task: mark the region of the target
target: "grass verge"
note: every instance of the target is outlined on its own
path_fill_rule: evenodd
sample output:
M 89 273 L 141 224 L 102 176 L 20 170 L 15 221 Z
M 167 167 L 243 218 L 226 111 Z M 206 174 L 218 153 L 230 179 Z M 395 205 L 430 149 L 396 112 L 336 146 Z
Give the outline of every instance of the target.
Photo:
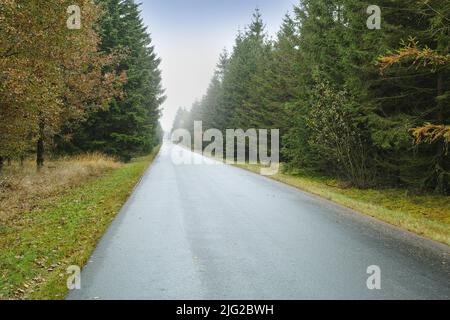
M 13 221 L 7 222 L 0 225 L 0 299 L 63 299 L 67 293 L 66 282 L 67 277 L 66 270 L 68 266 L 73 265 L 84 266 L 100 238 L 123 205 L 142 175 L 156 155 L 160 148 L 156 148 L 149 156 L 137 159 L 130 163 L 111 170 L 98 177 L 70 190 L 54 196 L 44 207 L 16 215 Z
M 450 245 L 450 197 L 437 195 L 415 195 L 401 189 L 370 189 L 364 190 L 348 187 L 338 181 L 324 177 L 317 177 L 299 173 L 294 174 L 280 173 L 268 177 L 319 196 L 380 220 L 430 239 Z M 261 166 L 245 164 L 236 166 L 259 174 Z
M 33 211 L 45 206 L 57 195 L 69 190 L 105 173 L 106 172 L 118 168 L 123 165 L 115 159 L 98 153 L 60 158 L 56 160 L 49 160 L 44 167 L 37 171 L 35 162 L 32 160 L 25 160 L 22 165 L 16 162 L 4 167 L 0 174 L 0 224 L 10 222 L 16 220 L 16 215 L 20 215 L 24 212 Z

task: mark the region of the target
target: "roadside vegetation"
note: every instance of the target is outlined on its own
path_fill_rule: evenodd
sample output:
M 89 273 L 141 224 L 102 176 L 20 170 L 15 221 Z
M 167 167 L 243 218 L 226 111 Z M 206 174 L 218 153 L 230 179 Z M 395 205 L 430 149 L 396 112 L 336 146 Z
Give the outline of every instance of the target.
M 329 176 L 362 189 L 404 189 L 413 193 L 450 195 L 450 43 L 450 2 L 446 0 L 381 0 L 376 3 L 381 12 L 381 29 L 369 29 L 367 9 L 373 3 L 359 0 L 302 0 L 285 16 L 276 36 L 272 38 L 268 35 L 262 13 L 257 10 L 248 26 L 237 33 L 234 47 L 221 55 L 210 85 L 203 98 L 193 104 L 191 109 L 180 108 L 173 127 L 186 129 L 193 133 L 194 120 L 202 121 L 204 131 L 215 127 L 223 132 L 227 129 L 280 129 L 280 160 L 294 169 L 306 169 L 320 176 Z
M 99 239 L 119 211 L 136 184 L 159 150 L 158 146 L 152 151 L 151 155 L 135 159 L 126 164 L 120 163 L 109 157 L 103 157 L 97 154 L 64 159 L 49 163 L 41 172 L 11 169 L 11 175 L 2 179 L 9 182 L 2 185 L 0 192 L 1 196 L 2 220 L 0 224 L 0 299 L 63 299 L 67 293 L 66 280 L 68 276 L 66 269 L 71 265 L 84 266 Z M 40 188 L 45 188 L 45 197 L 39 196 Z M 16 193 L 25 197 L 12 195 Z
M 39 0 L 20 1 L 2 1 L 0 12 L 0 120 L 0 171 L 10 161 L 17 161 L 34 156 L 38 168 L 43 168 L 46 160 L 56 156 L 100 152 L 120 159 L 125 162 L 134 157 L 150 153 L 153 148 L 160 143 L 162 132 L 159 122 L 161 105 L 165 98 L 161 83 L 160 60 L 155 51 L 150 34 L 140 16 L 139 4 L 132 0 L 79 0 L 76 5 L 70 0 L 46 0 L 45 5 Z M 75 6 L 81 14 L 78 18 L 82 28 L 68 28 L 68 10 Z
M 403 189 L 394 188 L 378 189 L 362 189 L 354 187 L 345 182 L 330 178 L 312 175 L 300 170 L 282 170 L 278 174 L 268 177 L 329 200 L 367 215 L 433 240 L 450 245 L 450 200 L 448 196 L 433 194 L 415 194 Z M 236 166 L 259 174 L 261 166 L 246 164 Z
M 247 27 L 237 33 L 234 46 L 231 51 L 224 51 L 220 57 L 210 85 L 203 98 L 193 104 L 191 109 L 179 108 L 172 129 L 187 129 L 194 138 L 194 121 L 202 121 L 203 131 L 214 128 L 224 133 L 226 129 L 280 129 L 280 159 L 290 173 L 280 173 L 273 178 L 311 192 L 395 225 L 449 245 L 450 223 L 450 30 L 450 2 L 446 0 L 381 0 L 377 2 L 381 15 L 381 29 L 369 29 L 367 24 L 369 16 L 366 12 L 371 2 L 358 0 L 302 0 L 285 16 L 276 36 L 272 39 L 267 33 L 263 15 L 257 10 Z
M 2 2 L 0 12 L 0 171 L 0 299 L 51 298 L 64 298 L 67 265 L 83 266 L 100 236 L 118 211 L 155 154 L 162 137 L 162 130 L 159 123 L 161 105 L 165 98 L 161 83 L 160 61 L 152 44 L 152 39 L 140 16 L 139 4 L 132 0 L 80 0 L 76 5 L 69 0 L 27 1 L 8 0 Z M 78 18 L 81 28 L 70 28 Z
M 17 214 L 38 209 L 47 203 L 51 198 L 83 183 L 91 179 L 99 176 L 108 171 L 121 167 L 121 163 L 112 157 L 97 153 L 70 157 L 65 157 L 55 160 L 50 161 L 40 170 L 37 171 L 33 160 L 24 161 L 22 164 L 14 162 L 6 166 L 0 174 L 0 222 L 3 222 L 14 219 Z

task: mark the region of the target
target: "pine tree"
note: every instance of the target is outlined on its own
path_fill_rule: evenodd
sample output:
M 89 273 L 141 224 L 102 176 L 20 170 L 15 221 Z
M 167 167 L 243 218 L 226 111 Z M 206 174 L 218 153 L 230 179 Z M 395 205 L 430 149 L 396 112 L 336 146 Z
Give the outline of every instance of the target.
M 127 80 L 123 88 L 123 95 L 116 97 L 106 109 L 90 115 L 86 122 L 74 136 L 73 143 L 75 150 L 90 151 L 99 151 L 120 157 L 123 161 L 129 161 L 131 157 L 149 152 L 153 146 L 157 143 L 160 112 L 160 106 L 164 100 L 163 91 L 161 85 L 161 73 L 159 69 L 160 60 L 156 56 L 152 42 L 140 16 L 139 6 L 133 0 L 101 0 L 105 14 L 99 26 L 102 38 L 101 49 L 105 52 L 121 51 L 123 56 L 115 71 L 121 73 L 126 73 Z
M 202 99 L 201 104 L 202 113 L 201 115 L 201 119 L 197 119 L 203 121 L 203 125 L 205 129 L 214 128 L 225 128 L 226 124 L 225 119 L 221 116 L 223 116 L 223 112 L 220 108 L 220 100 L 223 95 L 223 82 L 225 74 L 227 70 L 229 61 L 228 53 L 225 49 L 220 56 L 214 75 L 212 79 L 205 95 Z
M 396 171 L 401 183 L 414 186 L 418 188 L 433 189 L 441 193 L 450 193 L 450 160 L 447 147 L 450 137 L 449 131 L 445 126 L 450 124 L 450 84 L 447 80 L 450 76 L 450 3 L 437 0 L 427 2 L 417 1 L 410 4 L 411 11 L 417 21 L 414 29 L 408 31 L 408 40 L 404 40 L 400 49 L 390 50 L 380 57 L 379 64 L 384 79 L 388 80 L 395 90 L 389 91 L 384 87 L 380 95 L 388 93 L 389 100 L 381 105 L 385 113 L 379 115 L 379 119 L 388 124 L 397 126 L 404 139 L 396 145 L 395 154 L 390 149 L 382 161 Z M 417 143 L 429 142 L 413 149 L 410 140 L 411 128 L 413 128 Z M 392 47 L 398 46 L 394 43 Z
M 172 129 L 172 131 L 179 129 L 184 129 L 188 130 L 192 127 L 190 119 L 191 119 L 190 112 L 185 109 L 180 107 L 177 111 L 174 121 Z
M 201 119 L 222 129 L 234 127 L 244 128 L 281 128 L 283 160 L 291 167 L 313 170 L 318 173 L 342 178 L 359 187 L 382 186 L 398 186 L 449 193 L 450 162 L 448 154 L 450 109 L 449 104 L 449 35 L 450 7 L 447 0 L 418 1 L 400 0 L 380 0 L 377 4 L 381 7 L 382 19 L 381 29 L 369 30 L 366 24 L 368 16 L 366 10 L 372 2 L 356 0 L 303 0 L 294 10 L 294 14 L 286 17 L 275 41 L 267 41 L 259 12 L 254 13 L 252 24 L 244 31 L 239 33 L 222 77 L 214 77 L 206 95 L 185 118 L 189 121 Z
M 261 15 L 257 9 L 253 16 L 252 22 L 244 33 L 239 33 L 223 79 L 223 93 L 219 102 L 224 118 L 224 126 L 219 129 L 236 128 L 247 128 L 252 125 L 251 120 L 248 116 L 250 115 L 246 107 L 245 102 L 249 100 L 252 88 L 252 82 L 257 68 L 258 62 L 262 55 L 265 47 L 266 35 L 264 29 L 264 24 L 261 18 Z

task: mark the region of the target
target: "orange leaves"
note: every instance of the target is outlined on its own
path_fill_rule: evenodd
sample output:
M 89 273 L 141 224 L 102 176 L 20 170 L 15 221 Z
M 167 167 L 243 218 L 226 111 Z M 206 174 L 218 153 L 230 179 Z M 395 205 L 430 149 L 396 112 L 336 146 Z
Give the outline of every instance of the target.
M 101 9 L 90 0 L 81 0 L 77 1 L 82 13 L 83 27 L 79 30 L 69 30 L 66 25 L 68 6 L 74 4 L 69 0 L 30 0 L 18 2 L 11 0 L 1 0 L 0 15 L 0 85 L 0 151 L 4 153 L 8 144 L 8 150 L 16 153 L 21 152 L 24 137 L 31 144 L 35 138 L 37 125 L 41 121 L 45 122 L 46 133 L 49 137 L 58 132 L 62 125 L 69 123 L 75 123 L 84 118 L 86 113 L 96 106 L 99 107 L 114 96 L 119 95 L 123 79 L 112 72 L 104 73 L 108 66 L 114 64 L 117 58 L 114 54 L 108 55 L 98 52 L 99 37 L 93 28 L 101 13 Z
M 414 38 L 410 38 L 407 43 L 402 42 L 402 48 L 392 51 L 388 51 L 385 56 L 379 57 L 378 61 L 378 65 L 382 74 L 386 69 L 396 64 L 404 62 L 408 62 L 417 68 L 421 66 L 425 67 L 430 66 L 433 68 L 450 63 L 450 54 L 444 55 L 438 54 L 437 52 L 427 47 L 422 49 L 418 47 L 418 42 Z
M 408 44 L 402 43 L 403 47 L 394 51 L 389 51 L 385 56 L 378 58 L 378 64 L 382 73 L 387 69 L 395 64 L 404 62 L 408 62 L 417 68 L 421 66 L 426 67 L 431 67 L 433 73 L 438 66 L 442 66 L 450 64 L 450 54 L 441 54 L 427 47 L 421 49 L 418 47 L 418 43 L 414 38 L 410 38 Z M 414 138 L 415 144 L 419 145 L 425 143 L 432 144 L 442 140 L 445 145 L 445 151 L 448 152 L 448 145 L 450 141 L 450 125 L 434 125 L 427 122 L 424 126 L 411 129 Z
M 413 135 L 415 139 L 415 143 L 418 144 L 427 143 L 431 144 L 441 140 L 447 145 L 450 143 L 450 125 L 435 125 L 428 123 L 425 126 L 411 129 Z

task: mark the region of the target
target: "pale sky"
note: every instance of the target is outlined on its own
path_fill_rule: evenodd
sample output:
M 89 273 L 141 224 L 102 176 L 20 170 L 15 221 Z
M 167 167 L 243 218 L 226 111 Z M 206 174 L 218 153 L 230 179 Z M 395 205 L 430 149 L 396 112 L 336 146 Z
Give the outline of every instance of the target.
M 285 14 L 292 11 L 293 4 L 297 4 L 299 0 L 141 0 L 142 15 L 145 23 L 148 27 L 157 53 L 162 60 L 161 66 L 163 81 L 163 85 L 166 90 L 167 99 L 163 106 L 163 115 L 161 122 L 165 131 L 170 130 L 176 112 L 179 106 L 190 108 L 194 101 L 200 99 L 205 93 L 211 78 L 220 54 L 224 47 L 231 51 L 237 31 L 250 23 L 254 9 L 259 8 L 266 25 L 266 29 L 270 35 L 274 36 L 279 29 Z

